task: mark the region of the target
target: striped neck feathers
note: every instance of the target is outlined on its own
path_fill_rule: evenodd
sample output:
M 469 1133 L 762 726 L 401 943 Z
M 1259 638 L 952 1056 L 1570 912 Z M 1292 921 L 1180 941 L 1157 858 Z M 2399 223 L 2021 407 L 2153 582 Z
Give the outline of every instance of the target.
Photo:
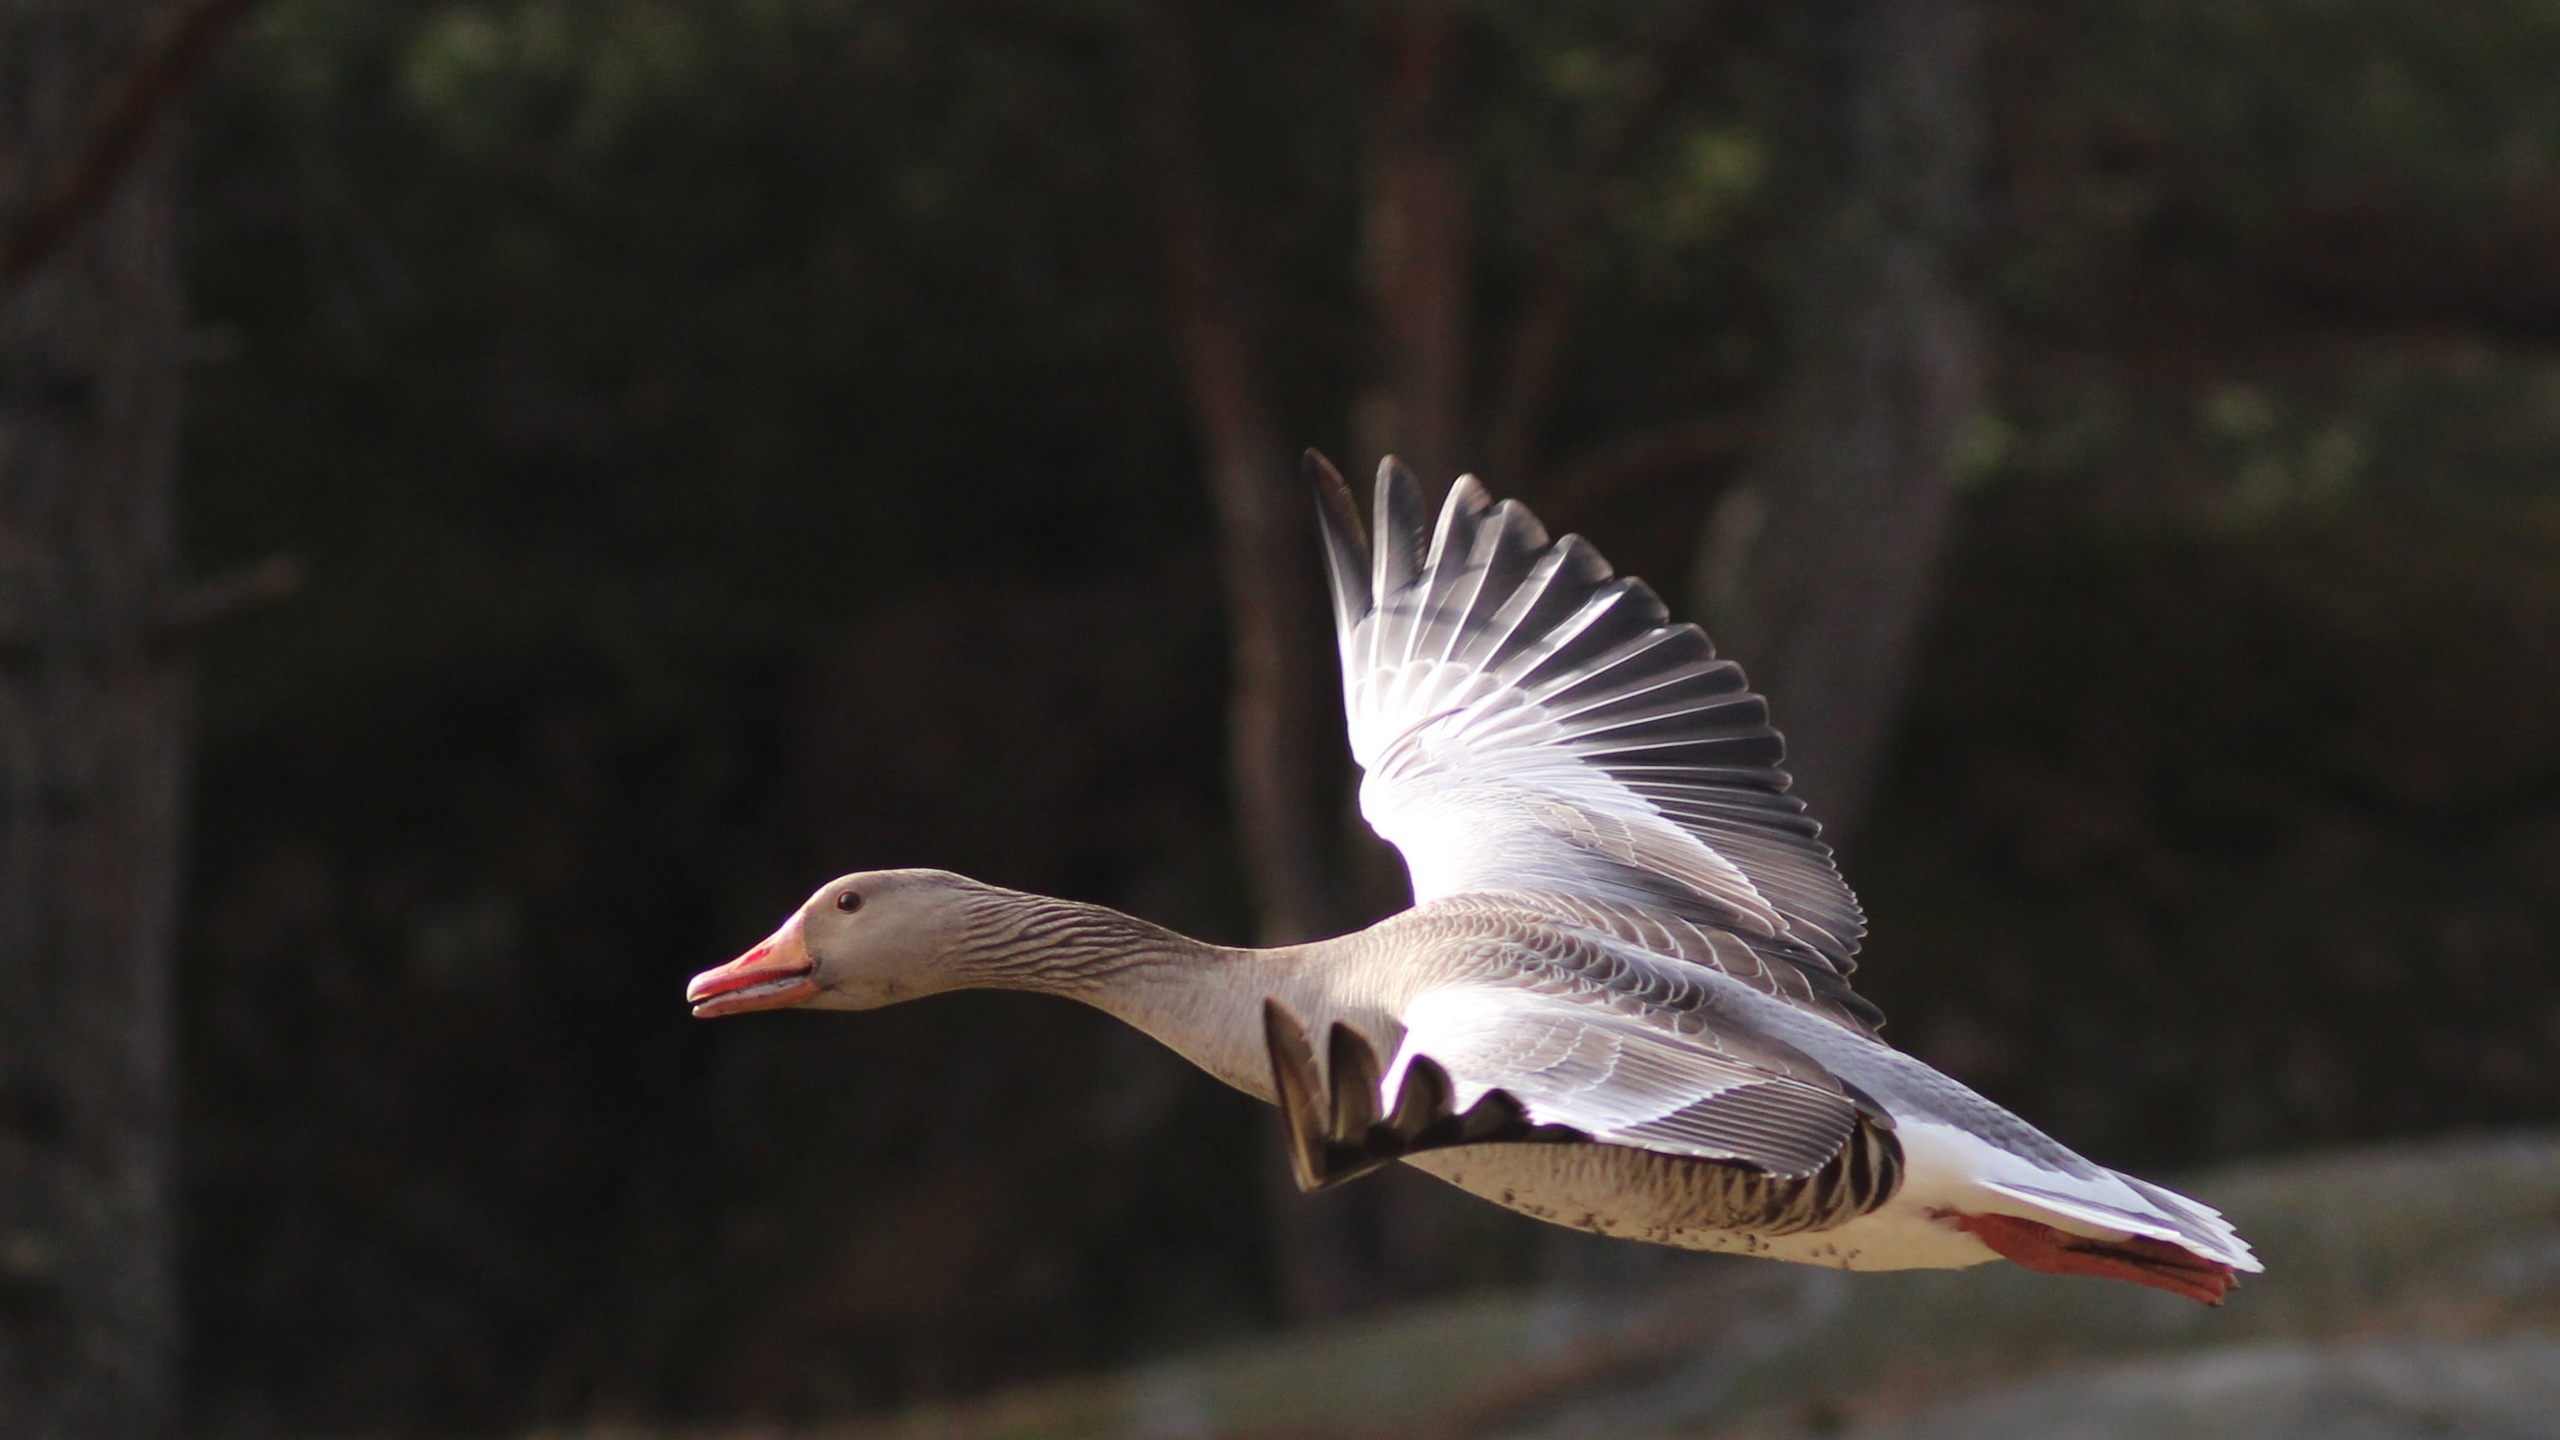
M 1170 966 L 1191 967 L 1231 953 L 1105 906 L 983 886 L 964 903 L 950 964 L 959 983 L 972 988 L 1016 989 L 1084 998 L 1129 983 L 1145 972 Z

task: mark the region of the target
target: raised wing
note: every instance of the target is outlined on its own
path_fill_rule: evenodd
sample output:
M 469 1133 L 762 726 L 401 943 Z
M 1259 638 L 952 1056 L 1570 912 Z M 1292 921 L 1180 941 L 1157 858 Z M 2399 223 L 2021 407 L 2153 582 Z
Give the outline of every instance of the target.
M 1362 813 L 1405 856 L 1418 903 L 1474 892 L 1523 892 L 1592 912 L 1584 922 L 1631 941 L 1656 928 L 1675 941 L 1668 953 L 1726 970 L 1780 997 L 1865 1031 L 1881 1018 L 1846 985 L 1865 926 L 1859 908 L 1780 767 L 1784 744 L 1737 665 L 1719 658 L 1697 626 L 1669 623 L 1667 609 L 1640 580 L 1620 576 L 1579 536 L 1555 542 L 1519 503 L 1494 503 L 1472 476 L 1458 480 L 1429 533 L 1412 475 L 1390 460 L 1379 473 L 1374 548 L 1338 475 L 1316 461 L 1353 753 L 1364 770 Z M 1725 954 L 1709 930 L 1740 938 L 1749 958 Z

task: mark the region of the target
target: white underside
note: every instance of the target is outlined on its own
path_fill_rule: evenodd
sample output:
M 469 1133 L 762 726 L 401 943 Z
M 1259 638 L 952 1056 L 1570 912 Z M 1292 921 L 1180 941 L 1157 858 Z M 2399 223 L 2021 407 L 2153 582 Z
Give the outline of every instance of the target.
M 2222 1226 L 2211 1247 L 2184 1233 L 2112 1171 L 2090 1179 L 2046 1170 L 1952 1126 L 1906 1121 L 1896 1131 L 1905 1152 L 1904 1182 L 1893 1198 L 1876 1211 L 1829 1230 L 1770 1236 L 1697 1224 L 1693 1205 L 1673 1187 L 1653 1183 L 1659 1171 L 1653 1158 L 1615 1145 L 1483 1145 L 1426 1153 L 1406 1162 L 1476 1195 L 1543 1220 L 1599 1234 L 1697 1250 L 1736 1253 L 1851 1270 L 1961 1269 L 2000 1257 L 1949 1220 L 1954 1215 L 2002 1214 L 2026 1218 L 2081 1236 L 2114 1241 L 2137 1236 L 2163 1240 L 2248 1273 L 2261 1268 L 2244 1243 Z

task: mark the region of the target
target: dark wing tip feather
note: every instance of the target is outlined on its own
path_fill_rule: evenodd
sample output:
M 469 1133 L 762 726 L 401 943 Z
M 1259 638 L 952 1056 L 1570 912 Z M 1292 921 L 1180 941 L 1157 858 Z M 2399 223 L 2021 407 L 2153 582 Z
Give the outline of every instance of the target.
M 1412 471 L 1393 455 L 1380 461 L 1374 494 L 1372 599 L 1377 604 L 1386 605 L 1421 578 L 1428 527 L 1419 483 Z
M 1322 453 L 1312 449 L 1305 451 L 1302 467 L 1306 478 L 1316 493 L 1330 585 L 1339 629 L 1347 633 L 1373 607 L 1368 541 L 1350 488 L 1338 471 Z
M 1544 550 L 1553 542 L 1544 526 L 1530 510 L 1518 500 L 1505 498 L 1494 505 L 1494 522 L 1520 550 L 1531 553 Z
M 1462 568 L 1472 555 L 1475 530 L 1484 515 L 1494 508 L 1494 502 L 1480 481 L 1471 474 L 1459 476 L 1444 498 L 1428 562 L 1433 570 Z
M 1302 475 L 1316 493 L 1325 513 L 1332 522 L 1337 522 L 1349 537 L 1365 547 L 1365 534 L 1358 516 L 1356 502 L 1348 484 L 1339 471 L 1321 451 L 1311 448 L 1302 454 Z

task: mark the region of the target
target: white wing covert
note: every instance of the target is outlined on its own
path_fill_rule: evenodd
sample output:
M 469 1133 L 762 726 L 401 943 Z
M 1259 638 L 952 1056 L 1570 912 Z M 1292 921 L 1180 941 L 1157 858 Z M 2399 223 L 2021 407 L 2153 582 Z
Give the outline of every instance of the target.
M 1783 743 L 1737 664 L 1719 658 L 1698 626 L 1670 623 L 1664 605 L 1640 580 L 1620 576 L 1579 536 L 1554 541 L 1518 502 L 1494 503 L 1472 476 L 1458 480 L 1427 537 L 1419 487 L 1399 464 L 1382 465 L 1375 500 L 1375 545 L 1364 535 L 1347 486 L 1315 461 L 1353 754 L 1363 769 L 1362 813 L 1405 857 L 1418 903 L 1487 890 L 1569 898 L 1593 926 L 1632 939 L 1668 927 L 1689 934 L 1672 952 L 1866 1033 L 1882 1016 L 1847 986 L 1864 919 L 1781 768 Z M 1713 931 L 1741 940 L 1750 958 L 1738 966 Z

